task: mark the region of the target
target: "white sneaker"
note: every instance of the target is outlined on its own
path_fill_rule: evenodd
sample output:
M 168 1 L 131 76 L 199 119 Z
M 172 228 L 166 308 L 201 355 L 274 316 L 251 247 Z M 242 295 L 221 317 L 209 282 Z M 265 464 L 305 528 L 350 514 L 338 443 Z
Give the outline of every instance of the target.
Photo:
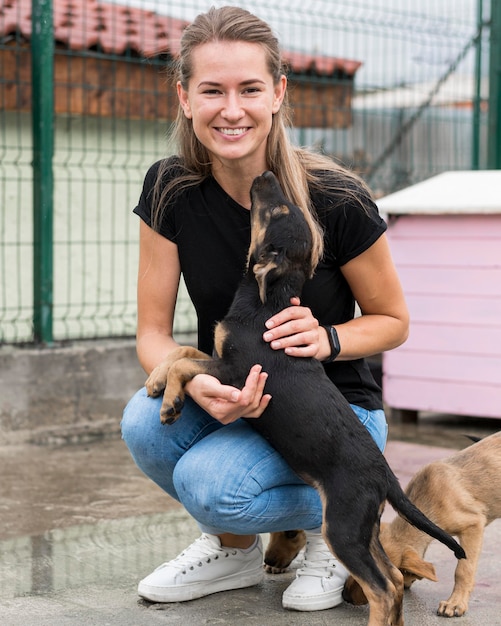
M 300 611 L 311 611 L 329 609 L 341 604 L 344 585 L 349 573 L 346 569 L 331 553 L 321 535 L 306 532 L 307 540 L 303 566 L 297 570 L 296 578 L 283 593 L 282 604 L 284 608 Z
M 216 592 L 241 588 L 258 584 L 264 578 L 262 541 L 258 534 L 254 545 L 246 550 L 222 547 L 219 537 L 204 533 L 175 559 L 161 565 L 139 583 L 138 594 L 145 599 L 156 602 L 180 602 L 202 597 Z

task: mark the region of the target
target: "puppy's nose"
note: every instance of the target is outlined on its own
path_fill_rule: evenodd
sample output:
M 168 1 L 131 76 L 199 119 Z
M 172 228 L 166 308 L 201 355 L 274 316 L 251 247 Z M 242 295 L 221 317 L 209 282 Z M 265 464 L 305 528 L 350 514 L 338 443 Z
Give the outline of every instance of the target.
M 270 171 L 266 171 L 260 176 L 254 179 L 251 189 L 251 197 L 258 197 L 262 201 L 267 200 L 270 196 L 274 196 L 273 200 L 276 201 L 283 196 L 281 188 L 275 175 Z

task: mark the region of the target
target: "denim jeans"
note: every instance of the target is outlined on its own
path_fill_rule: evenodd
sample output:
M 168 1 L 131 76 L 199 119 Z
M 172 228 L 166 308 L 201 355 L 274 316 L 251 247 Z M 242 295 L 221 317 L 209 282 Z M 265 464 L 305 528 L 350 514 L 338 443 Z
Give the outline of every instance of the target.
M 252 534 L 297 529 L 318 529 L 322 523 L 322 506 L 317 491 L 299 478 L 289 467 L 280 454 L 243 419 L 224 426 L 210 416 L 187 396 L 181 417 L 172 425 L 162 425 L 159 416 L 162 398 L 149 398 L 144 388 L 136 393 L 125 408 L 122 423 L 122 436 L 139 469 L 171 496 L 181 503 L 197 522 L 202 532 L 217 534 L 228 532 L 236 534 Z M 380 449 L 384 451 L 387 435 L 387 424 L 383 410 L 370 411 L 351 405 L 355 412 L 376 442 Z

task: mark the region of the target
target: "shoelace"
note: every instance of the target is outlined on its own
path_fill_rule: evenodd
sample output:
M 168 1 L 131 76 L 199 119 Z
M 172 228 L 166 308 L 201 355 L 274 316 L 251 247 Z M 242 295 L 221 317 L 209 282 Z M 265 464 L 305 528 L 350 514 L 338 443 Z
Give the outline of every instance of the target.
M 308 539 L 305 551 L 305 556 L 303 566 L 297 571 L 297 575 L 303 575 L 321 577 L 325 577 L 332 576 L 336 567 L 336 560 L 331 553 L 321 538 L 317 539 Z
M 216 542 L 212 541 L 210 537 L 204 534 L 173 560 L 162 564 L 158 569 L 168 566 L 173 567 L 185 573 L 188 569 L 192 570 L 196 567 L 201 567 L 205 563 L 210 563 L 212 559 L 216 560 L 221 557 L 225 558 L 232 554 L 236 554 L 235 550 L 221 548 Z

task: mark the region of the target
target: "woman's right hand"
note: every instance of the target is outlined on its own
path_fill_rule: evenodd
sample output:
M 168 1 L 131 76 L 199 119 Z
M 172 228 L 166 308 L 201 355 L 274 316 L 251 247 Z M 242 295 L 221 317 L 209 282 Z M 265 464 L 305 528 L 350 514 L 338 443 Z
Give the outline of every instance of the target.
M 262 365 L 254 365 L 248 375 L 244 386 L 241 390 L 229 385 L 224 385 L 215 377 L 205 374 L 199 374 L 186 384 L 186 392 L 205 410 L 215 419 L 224 424 L 232 423 L 241 417 L 252 418 L 259 418 L 268 405 L 272 395 L 263 393 L 268 373 L 262 372 Z

